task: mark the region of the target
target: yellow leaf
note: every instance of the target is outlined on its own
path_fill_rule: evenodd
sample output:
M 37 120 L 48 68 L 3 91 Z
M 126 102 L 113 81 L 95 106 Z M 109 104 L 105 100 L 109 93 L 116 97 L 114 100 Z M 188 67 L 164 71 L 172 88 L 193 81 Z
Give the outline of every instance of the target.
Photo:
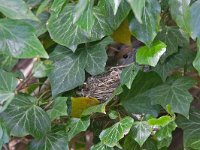
M 131 46 L 131 33 L 129 29 L 128 21 L 126 18 L 122 23 L 117 30 L 115 30 L 112 36 L 112 37 L 114 40 L 115 41 L 119 43 L 125 44 Z
M 80 118 L 81 115 L 84 110 L 92 106 L 97 105 L 100 103 L 96 98 L 86 97 L 73 97 L 71 98 L 72 104 L 72 111 L 71 116 L 73 117 Z

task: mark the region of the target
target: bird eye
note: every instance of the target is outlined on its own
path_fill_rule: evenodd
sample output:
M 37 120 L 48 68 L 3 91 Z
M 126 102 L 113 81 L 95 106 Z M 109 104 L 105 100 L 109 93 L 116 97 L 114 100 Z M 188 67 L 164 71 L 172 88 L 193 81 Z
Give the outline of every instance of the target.
M 123 56 L 124 59 L 128 58 L 128 54 L 126 54 L 124 55 Z

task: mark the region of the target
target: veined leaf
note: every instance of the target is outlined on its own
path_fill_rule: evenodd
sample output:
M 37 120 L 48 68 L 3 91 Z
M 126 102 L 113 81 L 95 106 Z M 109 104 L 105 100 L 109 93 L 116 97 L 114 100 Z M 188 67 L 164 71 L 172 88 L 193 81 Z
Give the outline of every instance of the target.
M 86 131 L 90 124 L 90 118 L 88 117 L 84 117 L 86 118 L 80 118 L 82 119 L 76 118 L 70 118 L 72 119 L 68 120 L 67 124 L 68 134 L 67 132 L 68 137 L 68 141 L 69 141 L 75 136 L 79 133 L 83 131 Z
M 0 54 L 0 68 L 8 71 L 11 71 L 13 67 L 14 67 L 17 62 L 17 59 L 14 58 L 8 55 L 4 54 Z
M 185 116 L 185 117 L 189 117 L 188 116 L 190 105 L 193 99 L 192 95 L 188 92 L 188 89 L 192 87 L 195 83 L 195 80 L 186 77 L 183 77 L 179 78 L 172 83 L 170 82 L 168 82 L 162 85 L 156 87 L 147 91 L 148 97 L 149 97 L 148 100 L 149 100 L 153 103 L 151 104 L 160 104 L 163 108 L 167 108 L 166 107 L 169 103 L 171 107 L 171 111 L 174 112 L 179 113 Z
M 62 45 L 72 49 L 74 52 L 75 50 L 75 45 L 79 45 L 79 44 L 98 40 L 102 39 L 104 36 L 112 34 L 113 31 L 119 27 L 119 26 L 126 17 L 128 14 L 130 9 L 127 3 L 126 2 L 122 2 L 119 7 L 117 14 L 114 17 L 113 11 L 109 11 L 112 9 L 110 3 L 106 0 L 101 0 L 98 5 L 93 7 L 93 13 L 95 21 L 92 29 L 89 33 L 82 29 L 76 24 L 73 24 L 73 10 L 75 6 L 70 4 L 66 5 L 60 12 L 59 14 L 57 13 L 52 13 L 47 26 L 49 32 L 53 40 Z
M 190 4 L 190 0 L 179 0 L 173 1 L 175 0 L 169 0 L 170 12 L 173 19 L 174 20 L 175 20 L 178 26 L 183 30 L 188 33 L 190 33 L 190 6 L 189 6 Z
M 178 126 L 182 128 L 183 130 L 184 128 L 184 145 L 185 147 L 189 147 L 195 149 L 195 150 L 199 150 L 200 144 L 200 133 L 199 135 L 200 131 L 200 111 L 195 109 L 191 109 L 189 116 L 189 119 L 184 118 L 186 117 L 179 116 L 177 120 L 177 122 Z
M 123 138 L 124 136 L 124 135 L 128 134 L 129 131 L 133 124 L 134 120 L 130 117 L 126 117 L 124 118 L 119 122 L 108 128 L 102 131 L 99 137 L 102 143 L 103 144 L 109 146 L 109 147 L 113 147 L 117 145 L 119 140 Z
M 191 15 L 190 24 L 192 32 L 192 38 L 194 39 L 198 37 L 199 39 L 200 37 L 200 30 L 199 26 L 200 22 L 200 14 L 199 16 L 200 12 L 200 8 L 199 10 L 200 6 L 200 0 L 195 1 L 192 5 L 191 4 L 190 11 Z
M 36 99 L 30 96 L 20 94 L 16 96 L 7 108 L 2 114 L 2 116 L 6 123 L 9 129 L 10 129 L 11 135 L 18 136 L 25 136 L 30 134 L 34 136 L 35 137 L 40 137 L 47 133 L 50 129 L 50 125 L 51 126 L 49 117 L 47 113 L 35 104 L 36 103 Z
M 90 1 L 91 0 L 79 0 L 75 6 L 73 12 L 73 23 L 76 23 L 80 18 L 86 9 Z
M 140 64 L 154 66 L 154 68 L 157 64 L 160 58 L 164 53 L 166 51 L 166 47 L 165 43 L 158 41 L 153 43 L 152 44 L 150 47 L 146 46 L 140 47 L 137 52 L 136 55 L 136 62 Z
M 4 111 L 8 106 L 14 97 L 15 93 L 15 89 L 17 85 L 17 80 L 14 74 L 7 72 L 1 69 L 0 70 L 0 113 Z
M 131 64 L 131 65 L 122 70 L 122 72 L 120 76 L 121 83 L 122 85 L 125 84 L 129 90 L 130 88 L 131 90 L 131 86 L 135 78 L 138 73 L 140 68 L 138 68 L 140 67 L 134 64 Z
M 7 129 L 6 126 L 2 120 L 0 120 L 0 149 L 2 149 L 2 147 L 4 144 L 9 142 L 9 134 Z
M 57 97 L 53 102 L 53 107 L 47 111 L 48 114 L 51 120 L 53 120 L 61 116 L 65 116 L 69 115 L 67 113 L 67 102 L 66 104 L 67 98 L 65 97 Z
M 29 146 L 29 150 L 68 150 L 68 146 L 67 135 L 65 132 L 59 131 L 58 132 L 50 133 L 45 134 L 41 139 L 36 139 L 32 140 Z
M 114 14 L 115 16 L 118 10 L 118 8 L 121 2 L 121 0 L 109 0 L 110 3 L 112 7 Z
M 0 41 L 1 49 L 0 51 L 16 58 L 28 58 L 39 57 L 48 58 L 48 55 L 44 49 L 42 45 L 35 35 L 35 32 L 33 28 L 24 22 L 20 21 L 5 19 L 1 19 L 0 22 Z
M 200 38 L 197 38 L 197 47 L 198 47 L 196 56 L 193 62 L 193 65 L 194 67 L 198 72 L 200 75 Z
M 136 77 L 131 86 L 131 89 L 124 88 L 124 90 L 122 94 L 120 95 L 119 99 L 120 99 L 122 104 L 126 110 L 130 113 L 145 113 L 152 114 L 156 117 L 159 110 L 159 107 L 152 105 L 149 99 L 148 101 L 146 95 L 144 95 L 145 91 L 146 91 L 162 83 L 161 78 L 154 72 L 142 73 L 144 72 L 139 72 Z
M 52 92 L 54 96 L 55 95 L 62 92 L 70 90 L 84 83 L 85 77 L 85 70 L 91 74 L 92 75 L 96 75 L 103 72 L 106 64 L 107 59 L 107 55 L 105 50 L 104 50 L 107 45 L 112 41 L 110 38 L 105 38 L 100 42 L 95 45 L 92 45 L 87 47 L 81 48 L 74 53 L 65 47 L 59 46 L 55 49 L 51 56 L 51 58 L 54 62 L 54 68 L 52 72 L 50 73 L 49 77 L 52 88 Z
M 130 133 L 132 137 L 140 146 L 141 147 L 148 138 L 150 135 L 152 131 L 152 127 L 145 121 L 136 121 L 138 122 L 134 122 L 133 127 L 131 129 Z
M 136 18 L 137 18 L 138 22 L 142 24 L 142 20 L 143 12 L 145 5 L 146 0 L 126 0 L 130 5 L 132 9 L 132 11 L 133 11 Z
M 130 30 L 135 37 L 139 40 L 146 44 L 146 45 L 150 46 L 150 45 L 156 36 L 159 29 L 160 15 L 161 10 L 159 2 L 156 0 L 146 0 L 146 1 L 142 16 L 142 24 L 135 18 L 132 19 L 129 26 Z
M 26 3 L 22 0 L 0 0 L 0 12 L 1 12 L 6 16 L 12 19 L 29 19 L 38 21 L 37 17 L 30 11 Z
M 114 150 L 114 149 L 105 145 L 101 143 L 99 143 L 91 147 L 91 150 Z
M 189 44 L 189 40 L 187 36 L 179 29 L 176 27 L 170 27 L 166 26 L 161 30 L 163 31 L 159 32 L 156 39 L 157 39 L 163 42 L 167 45 L 167 48 L 165 54 L 161 57 L 161 61 L 163 61 L 169 56 L 177 52 L 178 52 L 178 48 L 179 46 L 183 47 L 187 47 Z

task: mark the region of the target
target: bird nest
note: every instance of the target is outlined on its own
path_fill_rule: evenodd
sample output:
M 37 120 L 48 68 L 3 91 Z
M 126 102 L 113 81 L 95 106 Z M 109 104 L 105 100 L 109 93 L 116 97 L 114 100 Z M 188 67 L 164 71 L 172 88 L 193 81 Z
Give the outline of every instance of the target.
M 78 94 L 79 96 L 92 97 L 96 98 L 102 102 L 104 102 L 109 98 L 111 97 L 113 92 L 120 83 L 120 75 L 122 71 L 123 68 L 127 66 L 117 66 L 109 68 L 104 72 L 105 73 L 95 76 L 88 77 L 88 79 L 87 80 L 78 92 Z

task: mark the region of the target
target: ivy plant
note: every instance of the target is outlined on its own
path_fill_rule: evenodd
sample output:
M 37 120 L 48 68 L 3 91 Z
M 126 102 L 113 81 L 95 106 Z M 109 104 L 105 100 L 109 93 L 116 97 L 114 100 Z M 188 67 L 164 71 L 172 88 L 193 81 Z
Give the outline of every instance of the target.
M 17 139 L 26 140 L 25 149 L 32 150 L 68 150 L 72 149 L 81 150 L 85 149 L 98 150 L 115 150 L 119 149 L 130 150 L 164 150 L 169 148 L 176 150 L 200 150 L 200 98 L 196 93 L 200 92 L 199 88 L 200 60 L 200 0 L 0 0 L 0 149 L 9 149 L 9 143 Z M 108 61 L 113 62 L 108 52 L 110 47 L 116 43 L 132 48 L 134 58 L 128 64 L 109 66 Z M 110 75 L 117 72 L 113 68 L 118 70 L 117 78 L 115 87 L 107 87 L 106 91 L 111 91 L 107 97 L 100 100 L 104 93 L 99 91 L 98 96 L 90 96 L 110 79 Z M 107 73 L 107 78 L 94 88 L 99 78 Z M 135 48 L 131 39 L 143 43 Z M 123 55 L 124 59 L 130 56 L 129 55 Z M 123 49 L 119 50 L 117 46 L 117 51 L 126 51 Z M 182 135 L 177 140 L 176 135 Z M 87 90 L 92 90 L 86 94 Z

